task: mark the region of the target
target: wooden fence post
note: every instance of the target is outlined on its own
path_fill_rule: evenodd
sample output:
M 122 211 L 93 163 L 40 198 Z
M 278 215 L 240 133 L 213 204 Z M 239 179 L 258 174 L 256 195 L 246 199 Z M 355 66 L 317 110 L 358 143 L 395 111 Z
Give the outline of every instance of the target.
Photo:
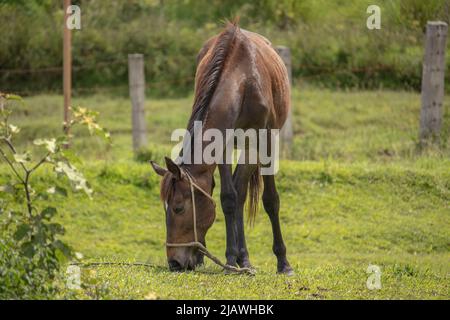
M 64 106 L 64 126 L 63 128 L 66 135 L 68 136 L 69 132 L 69 128 L 67 125 L 70 119 L 70 113 L 69 108 L 71 105 L 71 98 L 72 76 L 71 71 L 72 65 L 71 42 L 71 30 L 67 26 L 67 22 L 69 15 L 67 11 L 71 4 L 71 0 L 64 0 L 64 7 L 63 40 L 63 84 Z M 65 147 L 69 147 L 66 144 Z
M 280 134 L 281 150 L 281 155 L 284 157 L 291 157 L 291 151 L 293 139 L 293 135 L 292 112 L 292 98 L 291 100 L 291 108 L 289 112 L 285 123 L 281 130 Z M 279 55 L 282 59 L 287 69 L 290 85 L 292 88 L 292 68 L 291 53 L 289 48 L 284 46 L 277 46 L 275 49 Z
M 444 93 L 445 60 L 446 42 L 448 27 L 445 22 L 436 21 L 427 23 L 425 44 L 425 51 L 423 63 L 422 78 L 422 101 L 420 121 L 420 140 L 422 145 L 429 140 L 438 140 L 442 121 L 442 108 Z
M 145 85 L 144 62 L 143 54 L 128 54 L 129 90 L 132 106 L 132 126 L 133 148 L 134 152 L 147 145 L 146 127 L 144 106 L 145 102 Z

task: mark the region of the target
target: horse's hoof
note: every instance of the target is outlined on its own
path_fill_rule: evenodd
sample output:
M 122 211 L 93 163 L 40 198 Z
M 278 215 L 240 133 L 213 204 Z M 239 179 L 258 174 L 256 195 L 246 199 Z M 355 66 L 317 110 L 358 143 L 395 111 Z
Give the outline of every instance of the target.
M 238 262 L 239 267 L 244 268 L 254 269 L 253 268 L 251 264 L 248 260 L 245 260 L 241 262 Z
M 288 276 L 294 276 L 295 274 L 294 270 L 289 266 L 287 266 L 285 267 L 280 270 L 279 269 L 277 273 L 280 274 Z

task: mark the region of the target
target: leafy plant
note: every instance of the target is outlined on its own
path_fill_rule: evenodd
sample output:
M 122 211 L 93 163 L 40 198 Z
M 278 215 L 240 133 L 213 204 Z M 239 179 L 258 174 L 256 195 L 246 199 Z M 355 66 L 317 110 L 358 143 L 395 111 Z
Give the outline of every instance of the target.
M 9 107 L 12 101 L 23 102 L 20 96 L 0 93 L 0 156 L 10 169 L 13 178 L 7 184 L 0 187 L 4 198 L 0 204 L 3 216 L 2 223 L 2 232 L 5 240 L 0 244 L 0 263 L 0 287 L 7 287 L 19 295 L 24 293 L 23 286 L 32 287 L 37 275 L 40 282 L 43 274 L 52 280 L 59 269 L 60 263 L 72 256 L 72 249 L 58 237 L 65 233 L 62 224 L 53 222 L 53 218 L 57 213 L 57 208 L 50 206 L 36 207 L 36 200 L 46 200 L 53 195 L 67 196 L 69 191 L 59 182 L 45 188 L 35 187 L 31 183 L 31 179 L 37 170 L 45 165 L 50 167 L 55 173 L 58 181 L 66 177 L 73 189 L 82 191 L 90 198 L 93 192 L 84 176 L 73 164 L 77 159 L 73 152 L 67 148 L 70 136 L 63 135 L 57 138 L 37 139 L 33 142 L 38 150 L 31 152 L 30 150 L 18 151 L 14 145 L 14 137 L 20 132 L 20 128 L 9 121 L 12 112 Z M 99 134 L 110 143 L 110 134 L 97 123 L 98 113 L 80 107 L 72 108 L 72 118 L 69 123 L 65 123 L 65 128 L 69 130 L 78 125 L 85 125 L 91 134 Z M 24 209 L 20 210 L 16 204 L 13 210 L 9 210 L 7 206 L 11 202 L 17 204 L 24 203 Z M 22 271 L 17 273 L 17 265 L 21 265 Z M 42 288 L 42 284 L 34 283 L 38 288 Z

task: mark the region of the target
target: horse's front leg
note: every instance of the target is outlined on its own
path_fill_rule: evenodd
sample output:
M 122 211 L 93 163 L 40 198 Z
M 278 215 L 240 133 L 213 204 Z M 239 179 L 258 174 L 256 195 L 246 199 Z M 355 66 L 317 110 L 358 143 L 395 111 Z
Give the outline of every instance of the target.
M 257 165 L 242 164 L 238 164 L 233 175 L 233 180 L 235 188 L 237 192 L 238 197 L 237 201 L 236 220 L 237 229 L 238 255 L 238 265 L 241 267 L 251 267 L 248 251 L 246 245 L 244 225 L 244 205 L 247 197 L 249 182 L 249 180 L 252 175 L 257 169 Z
M 236 222 L 237 198 L 237 193 L 233 184 L 232 171 L 231 165 L 225 164 L 219 165 L 219 170 L 221 181 L 221 195 L 220 195 L 222 207 L 224 213 L 226 226 L 226 257 L 228 265 L 237 266 L 238 247 L 237 242 L 237 227 Z

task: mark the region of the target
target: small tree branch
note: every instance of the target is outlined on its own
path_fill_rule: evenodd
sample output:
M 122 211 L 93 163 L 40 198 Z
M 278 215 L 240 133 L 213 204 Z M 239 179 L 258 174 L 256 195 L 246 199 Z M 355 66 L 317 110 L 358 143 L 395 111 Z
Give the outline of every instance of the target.
M 17 152 L 15 148 L 12 144 L 10 140 L 6 138 L 1 139 L 3 140 L 10 149 L 13 154 L 17 154 Z M 25 172 L 29 172 L 29 171 L 26 166 L 22 163 L 20 163 L 21 166 Z
M 19 163 L 23 169 L 25 173 L 25 178 L 23 179 L 17 171 L 14 166 L 3 151 L 3 150 L 0 149 L 1 154 L 6 161 L 14 172 L 23 185 L 26 197 L 27 203 L 27 208 L 29 216 L 32 217 L 32 207 L 31 196 L 29 188 L 29 182 L 30 172 L 23 163 Z M 9 147 L 13 154 L 17 153 L 14 147 L 11 142 L 7 139 L 3 138 L 3 140 L 7 145 Z M 38 163 L 38 165 L 39 165 L 43 163 Z
M 3 138 L 3 140 L 15 155 L 17 152 L 15 148 L 12 144 L 10 140 L 7 138 Z
M 48 152 L 34 167 L 29 170 L 29 172 L 30 174 L 36 170 L 38 168 L 44 163 L 45 163 L 48 157 L 48 156 L 52 153 Z
M 25 179 L 23 183 L 25 191 L 27 202 L 27 207 L 30 218 L 32 217 L 32 209 L 33 211 L 32 205 L 30 192 L 29 187 L 29 182 L 30 172 L 27 171 L 25 177 Z
M 20 181 L 21 183 L 25 183 L 25 181 L 22 177 L 17 171 L 12 162 L 8 159 L 6 155 L 2 149 L 0 149 L 0 153 L 4 159 L 8 164 L 11 168 L 17 177 Z

